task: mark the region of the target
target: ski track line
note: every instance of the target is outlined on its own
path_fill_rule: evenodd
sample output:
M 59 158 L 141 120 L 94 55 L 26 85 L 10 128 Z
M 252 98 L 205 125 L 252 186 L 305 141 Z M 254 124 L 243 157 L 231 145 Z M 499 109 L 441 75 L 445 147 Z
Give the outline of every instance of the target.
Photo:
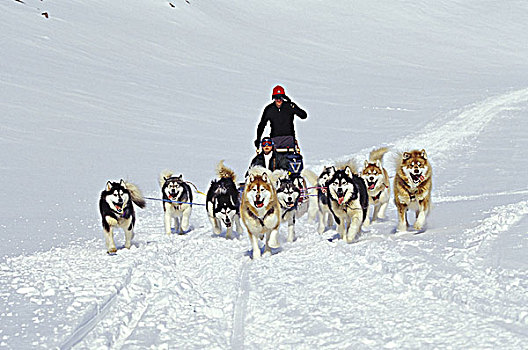
M 491 122 L 503 112 L 511 109 L 513 104 L 528 103 L 528 89 L 523 89 L 501 95 L 491 97 L 446 114 L 442 120 L 429 123 L 424 127 L 422 132 L 416 131 L 411 135 L 387 144 L 394 150 L 388 152 L 395 157 L 388 157 L 386 161 L 392 165 L 386 169 L 393 177 L 397 150 L 424 148 L 435 166 L 443 166 L 453 160 L 456 155 L 454 151 L 463 147 L 472 147 L 470 141 L 477 137 L 486 127 Z M 317 165 L 307 164 L 317 172 L 326 164 L 333 164 L 344 161 L 348 161 L 352 158 L 362 163 L 367 157 L 372 148 L 370 147 L 348 155 L 334 159 L 320 160 Z
M 243 262 L 241 268 L 239 282 L 239 289 L 237 297 L 235 301 L 235 308 L 233 314 L 233 328 L 231 338 L 231 349 L 244 349 L 245 318 L 249 294 L 249 281 L 248 276 L 250 264 L 246 262 Z
M 481 224 L 474 228 L 468 229 L 464 232 L 464 236 L 467 237 L 464 244 L 464 249 L 454 248 L 451 255 L 446 258 L 450 259 L 453 258 L 457 253 L 461 254 L 466 253 L 465 260 L 470 262 L 469 255 L 474 255 L 482 249 L 483 244 L 492 239 L 496 238 L 499 234 L 508 230 L 528 214 L 528 200 L 524 200 L 519 202 L 500 206 L 491 209 L 492 214 L 481 222 Z
M 395 143 L 401 148 L 415 147 L 418 142 L 422 146 L 435 161 L 436 165 L 442 165 L 452 160 L 452 155 L 455 150 L 466 145 L 480 133 L 484 130 L 487 125 L 495 118 L 500 116 L 502 112 L 509 110 L 516 104 L 528 102 L 528 89 L 523 89 L 517 91 L 490 98 L 467 107 L 452 119 L 447 121 L 440 121 L 443 125 L 433 122 L 425 127 L 426 132 L 421 134 L 417 134 L 405 138 Z
M 505 196 L 516 195 L 528 194 L 528 190 L 519 190 L 515 191 L 505 191 L 493 193 L 488 193 L 476 195 L 470 195 L 462 196 L 464 195 L 450 196 L 445 196 L 433 197 L 433 201 L 435 204 L 438 203 L 461 202 L 459 201 L 471 201 L 485 198 Z
M 127 287 L 131 280 L 131 277 L 134 267 L 129 267 L 127 275 L 123 284 L 111 295 L 107 301 L 102 304 L 102 306 L 98 305 L 88 318 L 89 319 L 83 321 L 59 347 L 61 350 L 66 349 L 70 349 L 84 339 L 97 325 L 100 322 L 104 319 L 113 305 L 117 302 L 119 294 Z

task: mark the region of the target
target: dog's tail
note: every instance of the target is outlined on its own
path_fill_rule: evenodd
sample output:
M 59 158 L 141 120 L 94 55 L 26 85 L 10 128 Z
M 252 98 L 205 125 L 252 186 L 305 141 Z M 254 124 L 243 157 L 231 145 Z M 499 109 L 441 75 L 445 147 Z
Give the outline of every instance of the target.
M 283 179 L 289 178 L 288 172 L 285 170 L 281 169 L 277 169 L 272 172 L 272 180 L 275 182 L 280 179 L 282 180 Z
M 318 176 L 312 171 L 308 169 L 303 169 L 301 173 L 302 176 L 305 177 L 312 186 L 317 186 Z
M 384 155 L 384 154 L 388 152 L 389 148 L 387 147 L 381 147 L 370 152 L 369 157 L 369 162 L 374 163 L 375 163 L 379 160 L 381 162 Z
M 146 206 L 146 202 L 141 192 L 137 186 L 131 183 L 127 182 L 125 183 L 126 187 L 130 194 L 132 200 L 137 206 L 141 208 L 145 208 Z
M 216 168 L 216 171 L 219 177 L 222 178 L 228 178 L 232 179 L 236 184 L 236 176 L 233 170 L 229 168 L 224 165 L 224 160 L 221 160 L 218 164 Z
M 346 170 L 344 169 L 348 166 L 352 172 L 352 173 L 357 175 L 358 173 L 358 167 L 356 161 L 353 159 L 351 159 L 345 162 L 340 162 L 336 164 L 336 169 L 341 170 Z
M 165 170 L 163 171 L 162 171 L 159 177 L 159 181 L 160 187 L 163 187 L 167 179 L 171 178 L 173 176 L 174 172 L 170 170 Z

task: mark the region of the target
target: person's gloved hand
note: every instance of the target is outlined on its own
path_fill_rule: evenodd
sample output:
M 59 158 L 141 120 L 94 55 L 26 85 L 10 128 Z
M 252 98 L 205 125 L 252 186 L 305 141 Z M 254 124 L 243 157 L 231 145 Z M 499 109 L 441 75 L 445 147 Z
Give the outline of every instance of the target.
M 284 96 L 282 98 L 284 102 L 291 102 L 290 98 L 286 95 L 282 95 Z
M 259 141 L 258 139 L 254 141 L 254 144 L 257 149 L 260 147 L 260 139 Z

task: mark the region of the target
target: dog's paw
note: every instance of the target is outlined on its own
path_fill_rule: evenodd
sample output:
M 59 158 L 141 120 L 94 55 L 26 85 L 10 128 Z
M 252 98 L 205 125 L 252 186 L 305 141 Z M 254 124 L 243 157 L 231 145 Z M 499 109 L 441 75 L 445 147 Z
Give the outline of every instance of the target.
M 116 255 L 117 251 L 117 249 L 115 248 L 110 248 L 112 249 L 108 249 L 107 252 L 108 255 Z

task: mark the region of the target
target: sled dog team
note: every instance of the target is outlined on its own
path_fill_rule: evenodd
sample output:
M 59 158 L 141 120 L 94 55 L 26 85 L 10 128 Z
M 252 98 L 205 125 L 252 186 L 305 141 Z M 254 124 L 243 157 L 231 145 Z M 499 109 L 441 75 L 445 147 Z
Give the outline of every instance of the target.
M 241 232 L 240 219 L 245 224 L 251 244 L 254 258 L 260 257 L 262 253 L 259 242 L 264 240 L 264 251 L 271 251 L 280 247 L 278 236 L 280 223 L 288 223 L 288 242 L 295 241 L 295 224 L 297 219 L 307 213 L 310 220 L 318 219 L 318 232 L 322 233 L 335 223 L 341 239 L 349 243 L 354 241 L 362 228 L 379 219 L 383 219 L 390 199 L 390 186 L 388 173 L 381 163 L 388 149 L 384 147 L 371 151 L 360 172 L 353 161 L 324 167 L 319 176 L 306 168 L 301 175 L 291 176 L 284 170 L 271 171 L 259 166 L 249 168 L 241 195 L 237 186 L 235 173 L 220 161 L 216 168 L 218 178 L 212 181 L 206 195 L 206 208 L 214 234 L 219 235 L 225 226 L 226 238 L 231 238 L 234 225 L 237 232 Z M 431 204 L 432 170 L 424 149 L 408 151 L 398 154 L 395 176 L 393 181 L 394 201 L 398 214 L 397 232 L 405 232 L 408 226 L 407 210 L 415 211 L 414 230 L 423 231 Z M 113 236 L 113 227 L 121 227 L 125 233 L 125 247 L 129 249 L 134 235 L 135 213 L 133 203 L 142 209 L 146 206 L 145 200 L 137 187 L 122 180 L 118 182 L 108 182 L 105 189 L 101 194 L 99 204 L 107 252 L 111 255 L 117 251 Z M 162 171 L 159 179 L 162 195 L 165 233 L 170 235 L 173 227 L 176 232 L 186 232 L 189 228 L 189 219 L 192 211 L 193 195 L 189 185 L 182 175 L 176 176 L 170 171 Z M 308 195 L 308 189 L 316 189 L 316 194 Z M 307 181 L 314 187 L 307 187 Z

